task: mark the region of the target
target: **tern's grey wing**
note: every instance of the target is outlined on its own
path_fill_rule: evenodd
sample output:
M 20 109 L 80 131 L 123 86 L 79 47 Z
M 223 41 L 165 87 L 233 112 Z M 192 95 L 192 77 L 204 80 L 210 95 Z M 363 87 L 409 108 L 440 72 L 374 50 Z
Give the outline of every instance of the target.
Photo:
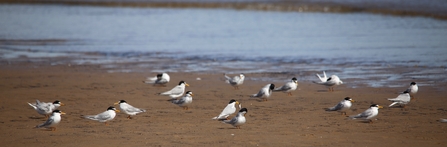
M 230 120 L 224 120 L 225 123 L 232 124 L 236 124 L 237 122 L 237 117 L 235 117 Z
M 156 76 L 154 77 L 147 77 L 147 79 L 145 80 L 154 81 L 158 79 L 158 77 Z
M 163 84 L 168 82 L 167 79 L 161 78 L 159 79 L 158 79 L 154 82 L 157 84 Z
M 178 100 L 173 100 L 172 103 L 177 104 L 177 105 L 185 103 L 185 99 L 183 98 L 182 98 Z
M 292 89 L 292 86 L 290 84 L 292 83 L 286 83 L 286 84 L 274 90 L 275 91 L 287 91 Z
M 404 93 L 402 94 L 401 94 L 397 97 L 396 98 L 388 99 L 389 100 L 395 102 L 397 101 L 402 102 L 409 102 L 411 99 L 410 95 L 408 93 Z
M 125 111 L 132 113 L 139 112 L 145 112 L 146 110 L 138 108 L 132 107 L 134 106 L 130 106 L 126 108 L 125 107 Z
M 355 118 L 366 118 L 372 115 L 373 113 L 372 109 L 367 109 L 367 110 L 357 115 Z
M 49 108 L 48 110 L 49 107 L 48 108 L 49 105 L 49 104 L 42 102 L 41 102 L 38 100 L 36 100 L 36 102 L 35 106 L 39 109 L 45 111 L 49 111 Z
M 404 92 L 408 93 L 411 92 L 411 89 L 409 88 L 404 91 Z
M 111 116 L 107 111 L 102 113 L 101 113 L 97 115 L 96 116 L 95 118 L 99 120 L 106 120 L 111 118 Z
M 149 84 L 155 83 L 158 78 L 156 77 L 146 77 L 148 78 L 144 81 L 142 82 Z
M 38 109 L 41 111 L 47 112 L 51 112 L 52 111 L 51 108 L 52 108 L 50 104 L 42 103 L 35 105 L 37 106 L 37 110 Z
M 263 89 L 261 89 L 258 93 L 253 95 L 253 97 L 263 97 L 261 96 L 265 95 L 265 90 Z
M 232 81 L 235 83 L 237 83 L 241 80 L 240 76 L 235 76 Z
M 184 91 L 181 86 L 177 86 L 175 87 L 169 91 L 167 91 L 160 94 L 164 95 L 178 95 L 183 93 Z
M 236 108 L 231 106 L 231 105 L 227 106 L 221 113 L 221 115 L 230 115 L 234 113 L 235 113 L 236 109 Z
M 224 75 L 227 83 L 231 83 L 229 84 L 234 85 L 238 83 L 236 81 L 235 83 L 235 78 L 237 77 L 232 78 L 226 75 Z
M 313 83 L 321 85 L 328 85 L 328 82 L 322 82 L 312 81 Z
M 120 108 L 127 112 L 131 113 L 140 112 L 146 112 L 146 110 L 138 108 L 135 108 L 134 106 L 127 104 L 127 106 L 123 104 L 121 105 L 124 105 Z
M 236 109 L 236 108 L 231 105 L 227 105 L 226 109 L 225 107 L 224 109 L 219 116 L 223 116 L 230 115 L 234 113 L 235 113 Z
M 411 92 L 411 91 L 411 86 L 408 88 L 403 92 L 401 93 L 406 93 L 404 92 L 409 93 Z
M 111 118 L 111 115 L 106 111 L 97 115 L 89 115 L 83 116 L 86 118 L 99 121 L 103 121 L 107 120 Z
M 36 128 L 44 127 L 49 126 L 54 122 L 54 119 L 50 119 L 52 118 L 49 119 L 45 122 L 41 124 L 36 126 Z
M 82 116 L 82 117 L 93 120 L 99 120 L 95 117 L 98 115 L 86 115 Z
M 237 84 L 241 79 L 239 76 L 234 76 L 236 77 L 231 78 L 225 75 L 226 78 L 228 83 L 229 83 L 233 85 Z
M 336 111 L 340 110 L 344 107 L 344 103 L 341 102 L 339 103 L 335 106 L 331 108 L 328 109 L 328 111 Z
M 328 81 L 327 81 L 323 84 L 327 86 L 332 86 L 337 84 L 337 81 L 331 78 L 329 78 Z
M 219 115 L 213 118 L 214 119 L 224 119 L 235 112 L 236 111 L 236 107 L 235 109 L 234 104 L 228 104 L 222 111 Z

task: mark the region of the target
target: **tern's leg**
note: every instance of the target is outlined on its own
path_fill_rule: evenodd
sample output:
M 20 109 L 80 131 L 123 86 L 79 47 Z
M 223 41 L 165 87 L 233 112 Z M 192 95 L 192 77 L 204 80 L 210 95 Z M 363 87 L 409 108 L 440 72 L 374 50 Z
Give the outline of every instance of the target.
M 104 122 L 107 127 L 108 125 L 108 123 L 106 122 Z
M 405 111 L 406 109 L 406 105 L 401 105 L 401 106 L 402 109 L 400 110 Z
M 130 115 L 128 115 L 127 119 L 132 119 Z

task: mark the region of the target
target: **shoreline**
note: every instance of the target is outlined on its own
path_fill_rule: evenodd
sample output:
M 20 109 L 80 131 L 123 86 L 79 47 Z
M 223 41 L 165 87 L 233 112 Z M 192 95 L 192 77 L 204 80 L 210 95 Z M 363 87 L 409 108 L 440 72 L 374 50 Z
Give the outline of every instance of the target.
M 446 80 L 443 74 L 447 68 L 443 66 L 432 66 L 420 65 L 416 62 L 401 63 L 401 64 L 381 62 L 373 63 L 362 63 L 352 62 L 336 63 L 337 61 L 317 59 L 301 60 L 294 62 L 270 60 L 262 61 L 228 60 L 216 59 L 212 60 L 207 58 L 189 57 L 188 56 L 180 58 L 169 55 L 170 53 L 123 53 L 127 55 L 120 55 L 120 53 L 80 52 L 64 52 L 29 50 L 16 50 L 5 49 L 2 54 L 11 54 L 7 52 L 12 52 L 18 55 L 17 57 L 0 59 L 0 65 L 5 66 L 13 66 L 25 64 L 30 64 L 42 66 L 92 66 L 109 73 L 143 73 L 147 72 L 158 73 L 164 72 L 177 73 L 190 73 L 221 74 L 225 73 L 234 74 L 242 73 L 259 74 L 272 74 L 297 75 L 300 81 L 304 81 L 311 82 L 317 79 L 315 75 L 317 73 L 321 74 L 324 70 L 329 76 L 333 74 L 338 75 L 343 81 L 348 82 L 344 84 L 350 88 L 369 87 L 400 87 L 404 83 L 408 83 L 415 81 L 423 86 L 431 86 L 438 87 L 444 84 Z M 276 78 L 266 78 L 265 80 L 281 80 Z

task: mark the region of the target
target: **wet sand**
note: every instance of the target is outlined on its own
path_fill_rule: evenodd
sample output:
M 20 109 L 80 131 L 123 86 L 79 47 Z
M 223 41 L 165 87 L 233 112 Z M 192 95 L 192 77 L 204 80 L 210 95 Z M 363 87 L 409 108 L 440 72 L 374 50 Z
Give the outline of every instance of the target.
M 438 122 L 439 118 L 447 118 L 446 84 L 439 84 L 442 88 L 419 86 L 419 92 L 416 96 L 416 101 L 412 101 L 405 109 L 387 107 L 390 103 L 385 99 L 397 96 L 398 92 L 407 88 L 409 81 L 396 88 L 373 88 L 367 87 L 349 88 L 344 85 L 335 88 L 335 92 L 328 92 L 325 87 L 305 81 L 299 81 L 299 90 L 293 92 L 293 96 L 289 96 L 285 93 L 274 93 L 268 101 L 262 102 L 248 98 L 249 94 L 257 93 L 260 88 L 269 83 L 281 85 L 294 74 L 273 74 L 269 73 L 245 74 L 252 79 L 262 79 L 269 76 L 274 76 L 285 79 L 281 81 L 246 80 L 239 90 L 235 90 L 224 82 L 222 73 L 171 73 L 171 82 L 165 87 L 156 87 L 140 82 L 146 78 L 157 74 L 152 72 L 118 73 L 109 73 L 95 65 L 59 65 L 51 66 L 46 64 L 23 62 L 15 62 L 0 65 L 1 90 L 0 107 L 2 118 L 0 116 L 2 145 L 7 146 L 200 146 L 445 146 L 447 142 L 447 124 Z M 44 129 L 32 129 L 36 125 L 46 121 L 25 102 L 33 102 L 37 99 L 47 102 L 59 100 L 67 105 L 59 108 L 68 114 L 62 116 L 62 121 L 57 127 L 57 131 L 48 131 Z M 102 123 L 81 118 L 81 115 L 95 114 L 105 111 L 107 107 L 123 98 L 130 104 L 148 111 L 135 116 L 129 121 L 122 112 L 106 126 Z M 385 106 L 372 124 L 349 119 L 337 112 L 326 112 L 322 108 L 331 107 L 347 96 L 354 99 L 352 110 L 347 112 L 348 116 L 362 112 L 373 103 Z M 238 129 L 211 119 L 220 113 L 230 99 L 239 100 L 248 110 L 247 123 Z M 185 80 L 191 86 L 186 89 L 195 93 L 193 103 L 188 111 L 166 101 L 168 97 L 155 95 L 170 89 L 181 80 Z

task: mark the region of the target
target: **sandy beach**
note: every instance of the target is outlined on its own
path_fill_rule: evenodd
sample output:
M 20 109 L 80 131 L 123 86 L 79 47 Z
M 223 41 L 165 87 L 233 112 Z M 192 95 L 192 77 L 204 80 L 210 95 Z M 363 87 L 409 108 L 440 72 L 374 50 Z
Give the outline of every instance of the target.
M 399 91 L 406 89 L 411 81 L 402 83 L 402 87 L 390 88 L 373 88 L 367 87 L 349 88 L 343 85 L 336 87 L 334 92 L 328 92 L 325 87 L 306 81 L 299 81 L 299 90 L 292 92 L 294 96 L 289 96 L 285 93 L 274 93 L 268 101 L 262 102 L 250 99 L 248 95 L 255 93 L 266 84 L 273 83 L 279 86 L 292 77 L 294 73 L 284 74 L 262 73 L 246 74 L 247 79 L 238 91 L 225 83 L 222 73 L 171 73 L 171 82 L 165 87 L 157 87 L 142 83 L 145 78 L 156 74 L 155 72 L 117 73 L 109 73 L 95 65 L 59 65 L 53 66 L 43 63 L 14 62 L 0 65 L 1 91 L 1 139 L 4 146 L 202 146 L 445 146 L 447 142 L 447 124 L 437 120 L 447 117 L 445 84 L 440 83 L 436 86 L 420 86 L 416 99 L 403 109 L 398 107 L 388 108 L 390 102 L 385 99 L 396 97 Z M 66 104 L 59 109 L 68 114 L 62 116 L 62 120 L 55 131 L 32 128 L 36 125 L 43 123 L 45 119 L 26 103 L 33 102 L 37 99 L 46 102 L 58 100 Z M 100 113 L 121 99 L 125 100 L 133 106 L 146 109 L 146 113 L 139 114 L 128 120 L 126 114 L 120 113 L 106 126 L 102 123 L 81 118 L 80 116 Z M 379 112 L 377 119 L 372 124 L 349 119 L 337 112 L 325 112 L 324 108 L 333 106 L 347 96 L 355 100 L 351 109 L 347 114 L 352 115 L 362 112 L 374 103 L 384 106 Z M 242 106 L 248 109 L 246 124 L 237 129 L 229 125 L 210 119 L 220 113 L 231 98 L 241 102 Z M 186 90 L 194 92 L 193 103 L 188 111 L 166 101 L 168 97 L 156 95 L 156 94 L 170 89 L 177 84 L 182 79 L 190 85 Z M 274 76 L 285 79 L 281 81 L 250 80 L 254 79 L 262 79 L 269 76 Z
M 132 1 L 122 0 L 67 0 L 59 1 L 37 0 L 0 0 L 0 19 L 9 21 L 1 22 L 0 41 L 0 109 L 1 137 L 2 146 L 73 146 L 92 147 L 115 146 L 343 146 L 447 146 L 447 123 L 440 122 L 440 118 L 447 118 L 446 41 L 447 13 L 442 1 L 423 2 L 412 0 L 403 4 L 400 0 L 367 2 L 346 0 L 292 1 L 211 0 L 207 2 L 143 0 Z M 47 120 L 26 103 L 36 101 L 51 102 L 58 100 L 66 105 L 58 109 L 66 113 L 55 131 L 34 127 Z M 123 111 L 107 124 L 86 119 L 81 115 L 94 115 L 102 112 L 120 100 L 124 100 L 133 106 L 148 110 L 129 119 Z M 352 120 L 338 112 L 328 112 L 324 109 L 335 105 L 347 96 L 355 100 L 347 116 L 358 114 L 368 109 L 371 104 L 378 104 L 384 107 L 372 122 Z M 237 100 L 249 111 L 246 115 L 247 122 L 239 128 L 211 119 L 219 114 L 231 99 Z M 177 85 L 181 80 L 191 85 L 185 89 L 194 93 L 193 102 L 187 111 L 167 101 L 170 97 L 157 95 Z M 299 88 L 290 95 L 277 91 L 266 101 L 250 99 L 249 95 L 257 93 L 261 87 L 271 83 L 280 86 L 294 77 L 298 78 Z M 394 98 L 409 86 L 412 81 L 418 83 L 419 91 L 413 100 L 405 107 L 387 107 L 392 103 L 386 98 Z M 324 71 L 329 75 L 338 74 L 345 84 L 333 88 L 335 92 L 329 92 L 327 87 L 311 82 L 318 80 L 315 75 Z M 160 72 L 168 72 L 172 80 L 164 87 L 142 83 L 146 78 L 154 76 Z M 232 76 L 244 72 L 247 80 L 236 90 L 225 82 L 224 72 Z

